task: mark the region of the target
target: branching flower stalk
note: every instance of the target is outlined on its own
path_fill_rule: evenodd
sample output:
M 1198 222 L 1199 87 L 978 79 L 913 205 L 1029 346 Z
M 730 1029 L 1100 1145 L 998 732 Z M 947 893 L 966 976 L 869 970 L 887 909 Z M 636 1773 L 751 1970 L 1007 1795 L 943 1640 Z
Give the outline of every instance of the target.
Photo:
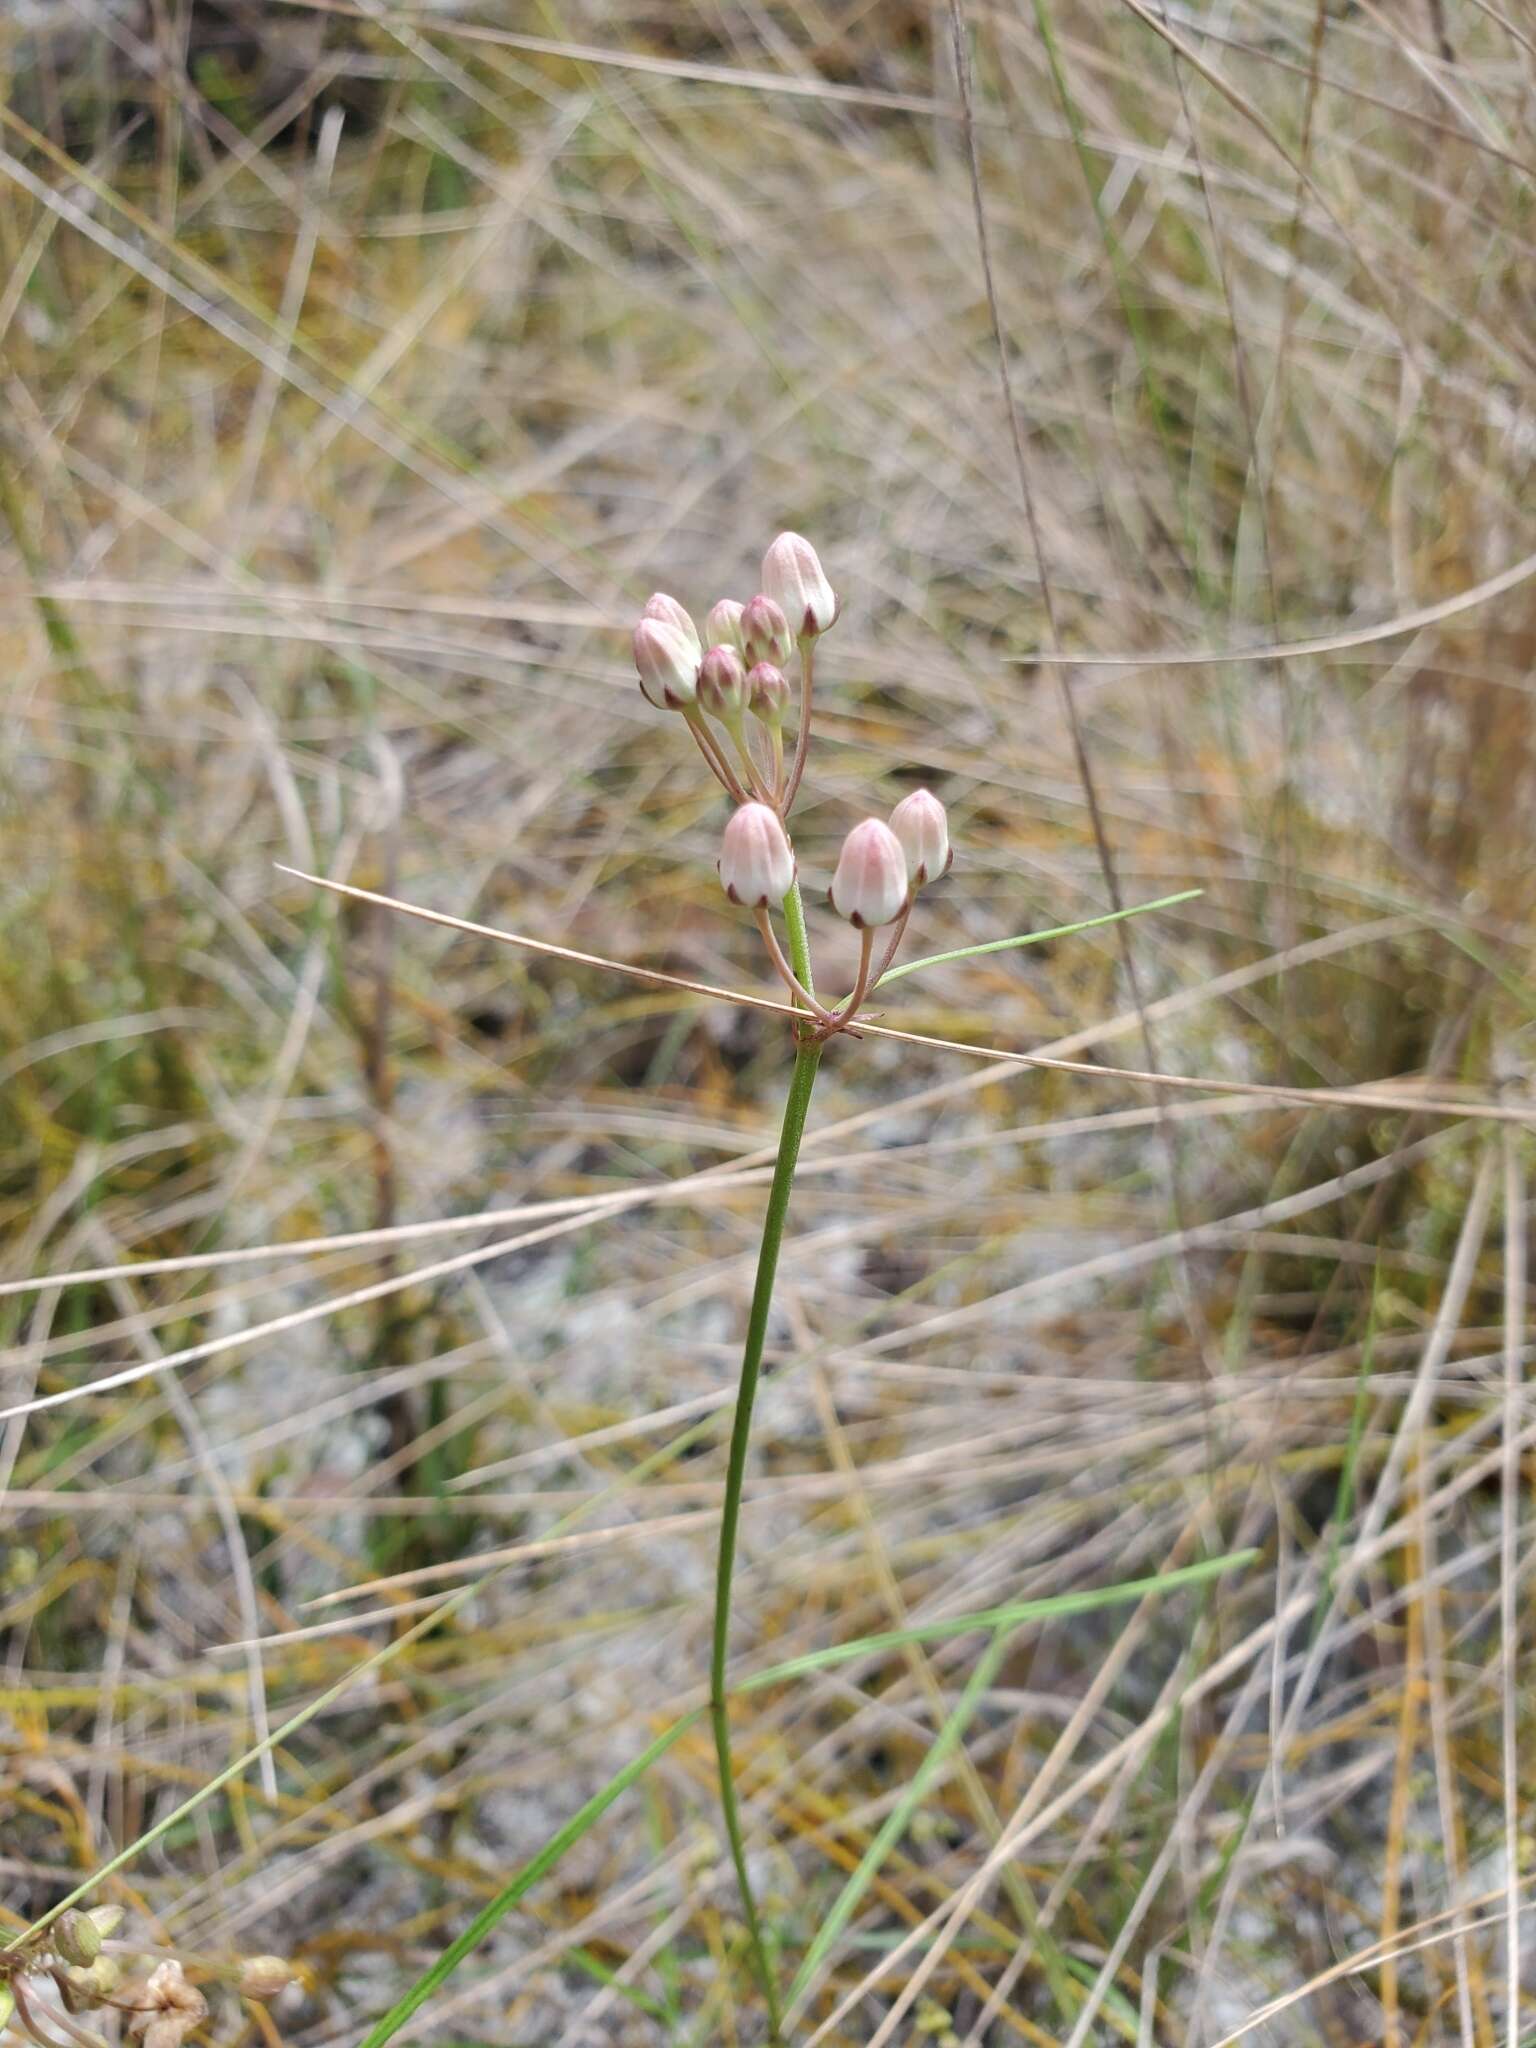
M 299 1975 L 287 1960 L 268 1954 L 227 1960 L 115 1938 L 125 1916 L 120 1906 L 63 1911 L 55 1923 L 6 1948 L 0 1960 L 0 2034 L 10 2026 L 35 2048 L 108 2048 L 104 2035 L 81 2022 L 77 2015 L 114 2013 L 125 2018 L 129 2035 L 144 2048 L 176 2048 L 209 2017 L 209 2001 L 185 1973 L 189 1966 L 248 2000 L 266 2001 L 280 1995 Z M 153 1961 L 147 1977 L 125 1976 L 124 1958 Z M 51 1995 L 45 2006 L 40 1994 L 45 1990 Z
M 731 1433 L 718 1549 L 709 1690 L 722 1815 L 740 1895 L 753 1966 L 763 1992 L 771 2044 L 784 2040 L 777 1983 L 749 1871 L 736 1787 L 726 1688 L 734 1569 L 752 1418 L 796 1167 L 820 1060 L 830 1039 L 853 1032 L 865 1001 L 896 957 L 918 889 L 946 873 L 951 857 L 944 806 L 924 789 L 899 802 L 888 822 L 866 817 L 843 840 L 829 891 L 832 908 L 859 932 L 858 964 L 848 996 L 830 1007 L 816 996 L 809 937 L 788 821 L 805 769 L 812 731 L 815 643 L 838 617 L 839 602 L 810 543 L 784 532 L 763 556 L 762 590 L 744 605 L 722 598 L 707 613 L 705 640 L 679 602 L 660 592 L 648 601 L 633 633 L 636 669 L 648 700 L 682 714 L 707 766 L 735 807 L 723 835 L 718 871 L 729 900 L 751 912 L 771 966 L 801 1014 L 793 1025 L 795 1054 L 763 1225 Z M 793 655 L 799 663 L 798 714 L 793 751 L 786 766 L 783 724 L 797 696 L 783 670 Z M 749 718 L 764 731 L 767 756 L 753 744 Z M 783 944 L 773 920 L 776 909 L 784 920 Z M 876 934 L 888 932 L 876 963 Z

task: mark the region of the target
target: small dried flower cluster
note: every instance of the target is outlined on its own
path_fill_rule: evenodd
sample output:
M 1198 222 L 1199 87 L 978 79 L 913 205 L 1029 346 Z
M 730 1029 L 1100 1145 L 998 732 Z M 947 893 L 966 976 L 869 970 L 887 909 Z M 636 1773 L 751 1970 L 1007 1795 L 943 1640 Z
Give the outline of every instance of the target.
M 840 605 L 813 546 L 788 531 L 775 538 L 762 559 L 762 589 L 745 603 L 722 597 L 707 612 L 703 637 L 682 604 L 662 592 L 649 598 L 633 631 L 633 654 L 643 693 L 655 706 L 680 711 L 709 769 L 737 806 L 724 832 L 718 869 L 727 897 L 752 911 L 775 968 L 822 1037 L 847 1029 L 896 956 L 917 891 L 946 873 L 952 857 L 944 806 L 931 792 L 920 788 L 898 803 L 888 822 L 866 817 L 848 833 L 837 859 L 829 893 L 832 908 L 862 935 L 858 971 L 851 994 L 834 1009 L 820 1003 L 783 953 L 771 915 L 797 888 L 797 863 L 787 823 L 803 774 L 812 724 L 815 643 L 837 620 Z M 793 751 L 786 760 L 785 722 L 797 703 Z M 873 961 L 873 934 L 891 928 L 881 961 Z M 798 693 L 784 671 L 798 660 Z
M 138 1943 L 114 1939 L 125 1917 L 121 1906 L 66 1910 L 51 1927 L 0 1959 L 8 1965 L 0 1975 L 0 2032 L 7 2020 L 38 2048 L 107 2048 L 102 2036 L 80 2023 L 76 2015 L 107 2010 L 124 2015 L 129 2035 L 145 2048 L 178 2048 L 209 2015 L 208 1999 L 185 1975 L 188 1962 L 250 1999 L 269 2000 L 298 1978 L 293 1966 L 278 1956 L 248 1957 L 229 1963 L 145 1949 Z M 135 1981 L 127 1976 L 127 1963 L 138 1957 L 154 1960 L 148 1975 Z M 50 1983 L 58 2004 L 41 2005 L 38 1991 Z

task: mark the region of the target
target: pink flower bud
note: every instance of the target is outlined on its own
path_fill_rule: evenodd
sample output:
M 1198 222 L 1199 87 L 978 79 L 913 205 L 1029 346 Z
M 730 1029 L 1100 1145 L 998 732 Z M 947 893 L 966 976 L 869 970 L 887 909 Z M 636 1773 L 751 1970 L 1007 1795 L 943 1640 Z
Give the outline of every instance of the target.
M 732 645 L 714 645 L 705 653 L 698 676 L 698 701 L 704 709 L 727 724 L 740 718 L 748 703 L 747 675 L 742 656 Z
M 724 598 L 719 600 L 711 607 L 705 622 L 707 639 L 710 645 L 721 644 L 733 647 L 739 652 L 744 652 L 741 630 L 741 620 L 744 608 L 740 602 Z
M 940 878 L 948 870 L 952 857 L 945 806 L 926 789 L 918 789 L 900 801 L 891 814 L 890 826 L 902 846 L 915 886 Z
M 764 591 L 780 605 L 796 637 L 820 635 L 836 621 L 840 606 L 812 545 L 798 534 L 784 531 L 771 544 L 763 557 L 762 580 Z
M 780 668 L 768 662 L 758 662 L 748 673 L 746 680 L 749 693 L 749 710 L 770 729 L 781 725 L 793 699 L 792 687 Z
M 777 815 L 765 803 L 749 802 L 736 810 L 725 829 L 718 871 L 729 900 L 754 908 L 781 901 L 795 880 L 795 861 L 788 837 Z
M 679 629 L 656 616 L 643 616 L 633 631 L 633 653 L 641 687 L 648 700 L 659 707 L 680 708 L 695 701 L 700 658 L 696 641 L 691 645 Z
M 843 843 L 829 894 L 834 909 L 859 929 L 888 924 L 899 914 L 909 898 L 906 860 L 901 844 L 890 827 L 877 819 L 866 819 L 853 828 Z
M 760 593 L 752 598 L 743 609 L 740 623 L 744 655 L 750 664 L 768 661 L 780 666 L 789 660 L 793 643 L 788 621 L 782 607 L 768 595 Z
M 657 592 L 648 599 L 642 611 L 642 618 L 655 619 L 675 629 L 691 647 L 696 662 L 702 654 L 702 644 L 692 617 L 678 601 L 665 593 Z

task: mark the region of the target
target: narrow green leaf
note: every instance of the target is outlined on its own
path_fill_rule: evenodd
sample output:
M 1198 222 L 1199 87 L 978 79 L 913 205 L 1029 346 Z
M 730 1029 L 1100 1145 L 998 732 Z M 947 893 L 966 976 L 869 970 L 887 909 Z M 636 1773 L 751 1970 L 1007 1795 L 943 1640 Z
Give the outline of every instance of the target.
M 882 987 L 919 969 L 956 960 L 1004 951 L 1073 935 L 1186 902 L 1203 895 L 1202 889 L 1190 889 L 1159 899 L 1074 923 L 922 957 L 891 968 L 875 986 Z
M 792 2008 L 832 1948 L 892 1848 L 904 1835 L 913 1815 L 943 1765 L 961 1739 L 976 1708 L 991 1683 L 1011 1641 L 1012 1631 L 999 1630 L 974 1670 L 954 1709 L 947 1717 L 912 1780 L 876 1834 L 821 1923 L 791 1984 L 787 2005 Z
M 381 2048 L 533 1886 L 657 1760 L 702 1718 L 703 1710 L 698 1708 L 672 1725 L 639 1756 L 623 1768 L 583 1806 L 482 1910 L 363 2038 L 358 2048 Z
M 876 1651 L 981 1630 L 999 1630 L 1130 1601 L 1208 1579 L 1253 1560 L 1259 1553 L 1251 1548 L 1154 1576 L 1110 1587 L 1016 1603 L 906 1629 L 883 1632 L 770 1666 L 731 1689 L 747 1693 Z M 594 1795 L 480 1913 L 365 2036 L 358 2048 L 382 2048 L 492 1929 L 628 1788 L 703 1718 L 705 1710 L 698 1707 L 678 1721 Z
M 808 1653 L 752 1675 L 731 1689 L 745 1694 L 823 1668 L 850 1661 L 875 1651 L 938 1640 L 966 1633 L 1061 1617 L 1134 1601 L 1146 1595 L 1197 1583 L 1252 1562 L 1260 1553 L 1253 1547 L 1149 1578 L 993 1608 L 904 1629 L 883 1632 Z

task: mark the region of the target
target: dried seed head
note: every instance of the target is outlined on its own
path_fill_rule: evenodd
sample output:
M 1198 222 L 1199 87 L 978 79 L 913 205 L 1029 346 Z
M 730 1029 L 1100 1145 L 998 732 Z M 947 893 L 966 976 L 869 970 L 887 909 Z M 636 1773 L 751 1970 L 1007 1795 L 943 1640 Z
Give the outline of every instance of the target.
M 654 619 L 673 628 L 691 646 L 696 663 L 702 653 L 702 644 L 692 617 L 678 601 L 665 593 L 657 592 L 649 597 L 642 611 L 642 619 Z
M 102 1931 L 86 1913 L 71 1909 L 61 1915 L 54 1930 L 53 1945 L 58 1956 L 67 1964 L 85 1967 L 93 1963 L 101 1952 Z
M 948 870 L 953 858 L 944 806 L 928 789 L 918 789 L 900 801 L 891 814 L 890 826 L 902 846 L 915 888 L 939 878 Z
M 762 589 L 781 606 L 796 637 L 823 634 L 835 621 L 841 608 L 812 545 L 797 533 L 783 532 L 771 543 L 762 561 Z
M 744 608 L 740 602 L 723 597 L 711 607 L 705 622 L 705 637 L 710 645 L 722 644 L 733 647 L 739 652 L 744 652 L 741 630 L 741 620 Z
M 746 677 L 749 695 L 749 710 L 771 730 L 780 727 L 793 699 L 792 687 L 780 668 L 765 660 L 754 665 Z
M 691 643 L 679 628 L 656 616 L 643 616 L 633 631 L 633 655 L 642 690 L 649 701 L 661 708 L 681 709 L 695 700 L 700 659 L 696 638 Z
M 789 660 L 793 645 L 789 623 L 782 606 L 766 593 L 758 593 L 743 609 L 740 623 L 744 653 L 750 665 L 768 661 L 780 666 Z
M 741 654 L 732 645 L 720 644 L 709 647 L 703 658 L 698 677 L 698 701 L 702 708 L 728 725 L 740 720 L 748 704 L 747 672 Z
M 834 909 L 859 929 L 888 924 L 899 914 L 909 898 L 906 860 L 901 844 L 889 826 L 876 819 L 866 819 L 849 831 L 841 850 L 829 894 Z
M 183 2038 L 207 2017 L 208 2005 L 201 1992 L 187 1982 L 179 1959 L 169 1958 L 161 1962 L 139 1990 L 129 2031 L 141 2039 L 145 2048 L 180 2048 Z
M 288 1960 L 272 1955 L 262 1955 L 243 1959 L 238 1980 L 238 1990 L 243 1997 L 266 2000 L 276 1996 L 296 1979 L 297 1973 Z
M 783 900 L 795 878 L 795 860 L 789 840 L 777 815 L 766 804 L 750 802 L 737 809 L 726 826 L 718 868 L 724 890 L 732 902 L 758 908 Z

